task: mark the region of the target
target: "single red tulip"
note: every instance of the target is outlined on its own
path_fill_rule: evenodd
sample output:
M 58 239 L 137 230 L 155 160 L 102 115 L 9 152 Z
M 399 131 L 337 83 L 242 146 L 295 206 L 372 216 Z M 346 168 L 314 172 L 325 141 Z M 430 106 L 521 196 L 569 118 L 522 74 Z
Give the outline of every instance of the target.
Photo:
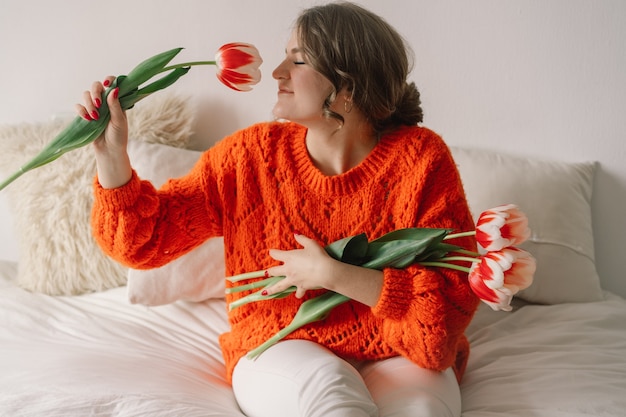
M 528 227 L 528 220 L 525 214 L 515 205 L 511 204 L 496 207 L 485 211 L 480 215 L 476 225 L 476 239 L 479 245 L 487 251 L 497 251 L 507 247 L 520 244 L 529 238 L 531 233 Z
M 479 298 L 493 309 L 507 311 L 511 310 L 510 302 L 515 294 L 531 285 L 536 267 L 536 262 L 530 253 L 515 247 L 509 247 L 498 251 L 488 252 L 480 258 L 480 262 L 473 264 L 468 277 L 470 286 Z
M 228 43 L 219 48 L 216 54 L 215 59 L 218 70 L 216 75 L 221 82 L 227 86 L 237 91 L 248 91 L 252 89 L 252 85 L 257 84 L 261 78 L 261 73 L 259 68 L 263 61 L 256 47 L 250 44 L 244 43 Z

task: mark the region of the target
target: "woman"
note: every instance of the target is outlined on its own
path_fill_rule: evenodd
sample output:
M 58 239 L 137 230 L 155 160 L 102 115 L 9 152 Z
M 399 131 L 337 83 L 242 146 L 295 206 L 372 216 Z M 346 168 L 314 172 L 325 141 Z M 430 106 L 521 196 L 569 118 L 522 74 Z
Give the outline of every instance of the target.
M 287 277 L 264 292 L 268 296 L 294 285 L 297 289 L 294 296 L 248 304 L 229 313 L 231 330 L 220 337 L 228 375 L 242 411 L 249 416 L 459 416 L 461 412 L 459 386 L 470 348 L 463 333 L 478 305 L 463 273 L 414 265 L 402 270 L 389 268 L 379 271 L 341 263 L 328 256 L 322 246 L 344 237 L 365 232 L 371 240 L 400 227 L 434 227 L 468 231 L 473 225 L 456 167 L 445 144 L 437 134 L 417 124 L 423 120 L 417 88 L 406 80 L 410 67 L 403 38 L 379 17 L 352 3 L 334 3 L 305 10 L 297 20 L 283 60 L 273 72 L 279 88 L 273 115 L 284 121 L 258 124 L 231 135 L 206 152 L 187 176 L 169 182 L 158 191 L 135 175 L 126 152 L 127 123 L 115 94 L 108 95 L 112 118 L 104 135 L 94 143 L 98 171 L 93 212 L 93 231 L 101 247 L 114 258 L 133 268 L 153 268 L 167 263 L 214 236 L 224 235 L 227 275 L 267 268 L 268 275 Z M 330 289 L 353 299 L 333 310 L 327 319 L 301 328 L 253 361 L 244 355 L 288 324 L 303 301 Z M 104 86 L 96 81 L 77 111 L 84 115 L 96 111 Z M 246 292 L 227 295 L 230 303 Z M 459 243 L 471 248 L 474 243 L 470 240 Z

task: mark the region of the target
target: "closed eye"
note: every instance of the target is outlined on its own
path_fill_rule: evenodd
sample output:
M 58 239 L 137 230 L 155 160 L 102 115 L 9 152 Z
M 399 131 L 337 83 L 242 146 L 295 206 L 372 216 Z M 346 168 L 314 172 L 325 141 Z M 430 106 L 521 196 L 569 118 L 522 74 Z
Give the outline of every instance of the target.
M 289 56 L 294 60 L 292 61 L 294 65 L 305 65 L 306 63 L 303 59 L 302 52 L 300 48 L 295 47 L 297 48 L 293 48 L 289 51 L 285 49 L 285 53 L 289 58 Z

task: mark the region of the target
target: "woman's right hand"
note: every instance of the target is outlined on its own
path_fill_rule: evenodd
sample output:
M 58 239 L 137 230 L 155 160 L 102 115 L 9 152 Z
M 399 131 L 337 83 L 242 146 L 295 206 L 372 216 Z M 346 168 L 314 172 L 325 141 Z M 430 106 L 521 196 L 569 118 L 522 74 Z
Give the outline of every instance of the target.
M 128 135 L 128 124 L 126 116 L 120 105 L 117 88 L 106 97 L 111 117 L 102 135 L 94 141 L 93 145 L 95 150 L 99 182 L 103 188 L 117 188 L 127 183 L 133 174 L 127 151 Z M 91 89 L 83 92 L 83 104 L 76 104 L 76 112 L 86 120 L 96 120 L 100 117 L 98 110 L 101 106 L 103 93 L 108 85 L 112 83 L 115 77 L 109 76 L 102 82 L 97 81 L 92 84 Z

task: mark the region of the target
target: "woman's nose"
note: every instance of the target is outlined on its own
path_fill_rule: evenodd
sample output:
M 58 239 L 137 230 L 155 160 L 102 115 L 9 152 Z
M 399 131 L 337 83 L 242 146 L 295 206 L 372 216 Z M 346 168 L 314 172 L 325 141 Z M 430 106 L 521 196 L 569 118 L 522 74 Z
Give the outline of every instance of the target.
M 288 77 L 288 72 L 285 67 L 285 61 L 283 61 L 273 70 L 272 75 L 273 78 L 278 80 L 279 79 L 284 79 Z

